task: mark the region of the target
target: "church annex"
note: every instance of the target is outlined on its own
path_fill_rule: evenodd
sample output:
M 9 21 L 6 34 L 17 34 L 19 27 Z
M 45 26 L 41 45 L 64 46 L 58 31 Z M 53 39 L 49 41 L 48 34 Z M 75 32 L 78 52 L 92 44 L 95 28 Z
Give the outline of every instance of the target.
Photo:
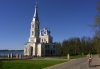
M 39 29 L 40 25 L 38 14 L 38 10 L 37 12 L 38 7 L 36 3 L 34 15 L 33 19 L 31 23 L 30 36 L 28 42 L 24 44 L 24 55 L 33 56 L 41 56 L 54 55 L 58 55 L 58 46 L 54 43 L 53 42 L 53 38 L 50 34 L 50 29 L 49 31 L 46 27 L 42 30 Z

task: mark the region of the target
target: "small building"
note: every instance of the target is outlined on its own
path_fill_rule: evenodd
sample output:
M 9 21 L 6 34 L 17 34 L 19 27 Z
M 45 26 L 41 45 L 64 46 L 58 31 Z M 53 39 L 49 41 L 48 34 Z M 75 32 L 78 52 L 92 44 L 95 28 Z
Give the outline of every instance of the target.
M 33 19 L 31 23 L 30 36 L 28 42 L 24 44 L 24 55 L 35 56 L 41 56 L 54 55 L 58 55 L 58 48 L 57 44 L 53 43 L 53 38 L 50 34 L 50 29 L 49 31 L 46 27 L 42 30 L 40 30 L 40 24 L 38 14 L 38 10 L 37 12 L 38 7 L 36 3 L 34 15 Z

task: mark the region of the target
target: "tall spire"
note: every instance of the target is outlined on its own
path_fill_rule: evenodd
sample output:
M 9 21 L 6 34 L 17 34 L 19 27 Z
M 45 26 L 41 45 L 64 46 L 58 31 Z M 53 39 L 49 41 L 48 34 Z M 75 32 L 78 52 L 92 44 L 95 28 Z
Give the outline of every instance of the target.
M 37 10 L 38 8 L 37 2 L 36 0 L 35 12 L 34 11 L 34 16 L 32 21 L 38 21 L 39 23 L 39 19 Z

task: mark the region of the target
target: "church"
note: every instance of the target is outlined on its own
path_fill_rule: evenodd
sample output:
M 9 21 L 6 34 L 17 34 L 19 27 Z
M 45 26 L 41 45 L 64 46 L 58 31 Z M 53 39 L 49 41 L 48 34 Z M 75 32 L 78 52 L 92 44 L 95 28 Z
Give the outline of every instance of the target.
M 42 30 L 40 30 L 40 25 L 38 13 L 38 6 L 36 3 L 34 15 L 31 23 L 30 36 L 27 43 L 24 44 L 24 55 L 33 56 L 38 56 L 42 57 L 43 56 L 58 55 L 58 48 L 57 44 L 53 43 L 53 37 L 49 34 L 51 33 L 50 30 L 49 31 L 46 27 Z

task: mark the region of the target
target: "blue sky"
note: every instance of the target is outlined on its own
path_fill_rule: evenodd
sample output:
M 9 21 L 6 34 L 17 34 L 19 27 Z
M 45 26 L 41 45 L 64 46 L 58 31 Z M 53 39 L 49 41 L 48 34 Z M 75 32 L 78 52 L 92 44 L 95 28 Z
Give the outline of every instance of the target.
M 94 21 L 94 16 L 97 12 L 96 9 L 97 1 L 95 0 L 38 0 L 38 11 L 40 23 L 40 29 L 43 29 L 46 23 L 46 27 L 51 30 L 51 34 L 53 37 L 53 41 L 58 41 L 62 42 L 65 39 L 67 39 L 71 37 L 79 37 L 88 36 L 92 37 L 94 34 L 94 33 L 91 28 L 91 27 L 88 26 L 88 24 L 92 24 Z M 34 7 L 36 3 L 36 0 L 0 0 L 0 49 L 16 49 L 14 50 L 23 49 L 24 47 L 24 43 L 28 42 L 28 39 L 30 35 L 30 31 L 31 23 L 34 13 Z

